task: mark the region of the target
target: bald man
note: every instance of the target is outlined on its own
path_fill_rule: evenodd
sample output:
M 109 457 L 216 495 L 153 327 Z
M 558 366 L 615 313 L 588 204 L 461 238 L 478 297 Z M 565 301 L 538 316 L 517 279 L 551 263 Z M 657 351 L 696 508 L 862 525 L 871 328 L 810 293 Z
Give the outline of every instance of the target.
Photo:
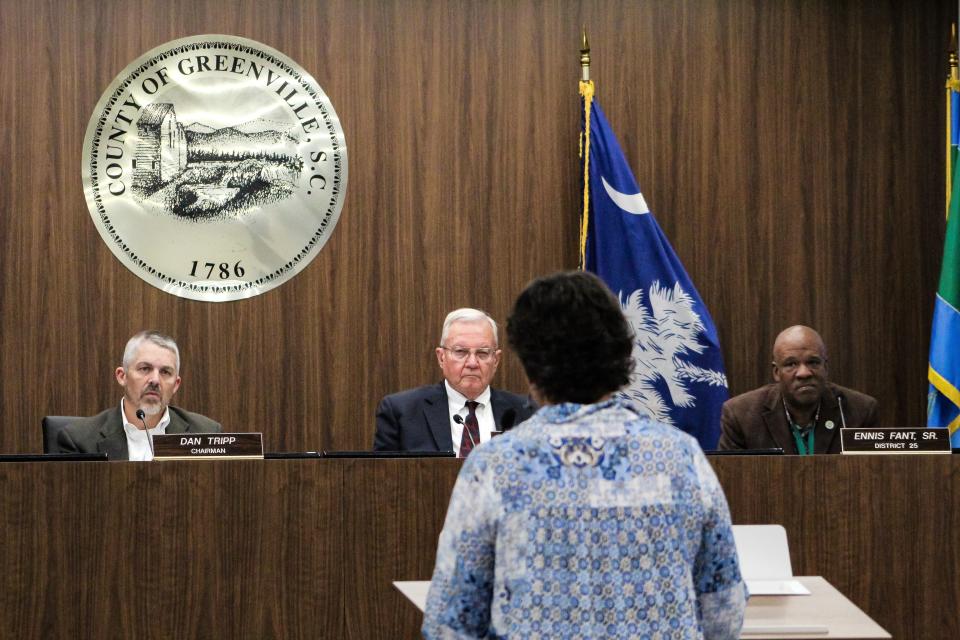
M 798 325 L 786 329 L 777 336 L 773 349 L 772 372 L 774 383 L 729 399 L 723 406 L 721 421 L 722 431 L 718 449 L 725 450 L 782 448 L 784 453 L 804 455 L 841 452 L 841 439 L 838 432 L 841 427 L 877 427 L 877 401 L 870 396 L 828 382 L 827 350 L 819 334 L 811 328 Z

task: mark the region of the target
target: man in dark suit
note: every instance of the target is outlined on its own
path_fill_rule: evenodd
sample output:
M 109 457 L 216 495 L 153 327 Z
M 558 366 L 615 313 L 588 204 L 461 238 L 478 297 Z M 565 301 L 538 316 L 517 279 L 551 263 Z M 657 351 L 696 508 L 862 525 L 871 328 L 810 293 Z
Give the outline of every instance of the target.
M 486 313 L 475 309 L 464 308 L 451 312 L 444 322 L 440 344 L 436 349 L 436 357 L 444 378 L 443 382 L 397 393 L 384 397 L 377 408 L 374 451 L 455 451 L 464 458 L 479 443 L 488 440 L 493 432 L 525 420 L 537 409 L 527 397 L 490 388 L 501 357 L 497 336 L 497 325 Z
M 124 390 L 119 406 L 106 410 L 95 416 L 78 420 L 63 429 L 57 436 L 59 451 L 65 453 L 81 452 L 88 453 L 106 452 L 110 460 L 151 460 L 152 456 L 147 430 L 151 436 L 166 433 L 216 433 L 222 430 L 220 424 L 201 415 L 170 406 L 169 402 L 180 386 L 180 356 L 176 343 L 169 337 L 154 331 L 145 331 L 137 334 L 128 341 L 123 356 L 122 365 L 115 370 L 116 380 Z
M 819 334 L 807 326 L 793 326 L 780 333 L 774 344 L 772 368 L 774 383 L 729 399 L 723 406 L 721 420 L 722 432 L 718 448 L 724 450 L 781 448 L 786 454 L 841 453 L 841 439 L 838 432 L 841 427 L 877 427 L 877 401 L 870 396 L 828 382 L 826 348 Z

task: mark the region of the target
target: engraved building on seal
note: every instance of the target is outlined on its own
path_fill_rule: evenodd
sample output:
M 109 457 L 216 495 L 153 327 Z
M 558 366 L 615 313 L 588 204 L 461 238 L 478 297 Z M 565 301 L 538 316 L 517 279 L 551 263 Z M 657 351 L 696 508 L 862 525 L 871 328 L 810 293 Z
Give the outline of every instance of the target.
M 144 107 L 137 122 L 139 138 L 133 163 L 135 186 L 146 192 L 150 192 L 167 183 L 181 173 L 187 164 L 187 141 L 184 128 L 177 120 L 174 106 L 169 103 L 154 103 Z

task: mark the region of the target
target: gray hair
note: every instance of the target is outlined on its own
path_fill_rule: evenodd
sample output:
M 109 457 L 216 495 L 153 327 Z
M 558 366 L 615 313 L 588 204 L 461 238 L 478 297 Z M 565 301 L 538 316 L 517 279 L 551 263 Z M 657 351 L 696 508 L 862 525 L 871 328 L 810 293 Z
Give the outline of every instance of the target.
M 175 373 L 179 374 L 180 366 L 180 355 L 178 347 L 175 341 L 170 337 L 157 331 L 151 330 L 139 332 L 129 339 L 125 347 L 122 360 L 122 365 L 124 369 L 128 369 L 133 363 L 134 358 L 140 346 L 146 341 L 148 341 L 159 347 L 164 348 L 172 352 L 175 357 L 176 368 Z
M 488 322 L 492 329 L 494 340 L 494 347 L 498 346 L 498 330 L 497 325 L 493 318 L 486 313 L 480 310 L 471 308 L 461 308 L 451 312 L 447 315 L 443 325 L 440 343 L 440 345 L 445 347 L 451 325 L 456 322 L 473 323 Z

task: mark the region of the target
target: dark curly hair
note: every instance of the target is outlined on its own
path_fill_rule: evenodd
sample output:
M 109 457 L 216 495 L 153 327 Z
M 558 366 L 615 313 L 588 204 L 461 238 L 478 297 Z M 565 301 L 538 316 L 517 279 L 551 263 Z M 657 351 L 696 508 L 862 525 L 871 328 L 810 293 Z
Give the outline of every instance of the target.
M 516 300 L 507 322 L 507 335 L 509 343 L 520 359 L 529 379 L 550 402 L 593 403 L 627 384 L 633 365 L 632 353 L 633 333 L 624 316 L 619 302 L 599 278 L 590 273 L 577 271 L 558 273 L 537 279 L 530 283 Z

